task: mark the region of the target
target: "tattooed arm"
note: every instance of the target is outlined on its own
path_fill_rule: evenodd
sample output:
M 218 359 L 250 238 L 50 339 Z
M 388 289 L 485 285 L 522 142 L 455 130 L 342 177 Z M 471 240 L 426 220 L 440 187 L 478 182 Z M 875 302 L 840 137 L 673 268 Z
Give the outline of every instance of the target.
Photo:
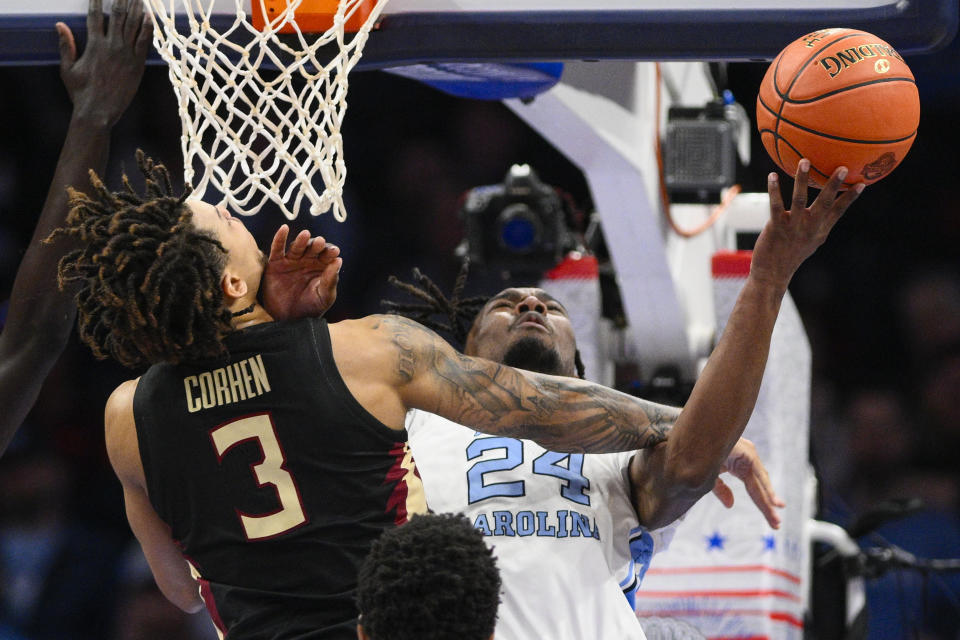
M 364 407 L 388 426 L 402 430 L 404 416 L 408 408 L 417 408 L 488 433 L 534 440 L 549 450 L 565 452 L 606 452 L 642 449 L 662 442 L 676 411 L 582 380 L 528 372 L 460 354 L 432 331 L 406 318 L 392 316 L 373 316 L 357 321 L 341 322 L 330 326 L 335 359 L 347 386 Z
M 679 416 L 672 410 L 582 380 L 526 372 L 458 353 L 434 333 L 416 323 L 397 316 L 376 316 L 329 326 L 334 356 L 345 383 L 359 402 L 386 425 L 401 430 L 407 408 L 418 408 L 489 433 L 533 440 L 550 450 L 565 452 L 606 452 L 644 449 L 665 441 L 662 466 L 651 470 L 637 469 L 634 483 L 639 489 L 670 500 L 685 509 L 714 485 L 719 470 L 739 438 L 755 404 L 780 303 L 795 269 L 823 242 L 833 225 L 861 191 L 855 188 L 836 196 L 846 170 L 837 170 L 814 203 L 806 207 L 807 161 L 800 161 L 791 211 L 784 211 L 774 173 L 770 181 L 771 218 L 758 239 L 750 273 L 722 337 Z M 638 511 L 649 511 L 641 496 Z M 664 435 L 676 417 L 669 441 Z

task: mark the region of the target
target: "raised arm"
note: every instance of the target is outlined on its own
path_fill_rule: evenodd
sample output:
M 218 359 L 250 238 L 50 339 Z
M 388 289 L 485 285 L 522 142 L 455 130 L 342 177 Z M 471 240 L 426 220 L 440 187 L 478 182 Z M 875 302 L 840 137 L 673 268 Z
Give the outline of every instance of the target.
M 51 186 L 32 238 L 16 275 L 6 324 L 0 336 L 0 436 L 0 454 L 4 451 L 36 399 L 44 379 L 64 348 L 75 316 L 74 290 L 58 291 L 56 275 L 57 262 L 67 248 L 63 237 L 48 244 L 42 242 L 54 229 L 63 225 L 68 211 L 67 188 L 87 184 L 89 170 L 104 171 L 108 153 L 110 131 L 131 100 L 139 84 L 152 31 L 151 23 L 144 22 L 141 0 L 115 0 L 109 24 L 105 32 L 101 0 L 91 0 L 87 19 L 88 41 L 85 52 L 78 59 L 73 34 L 64 23 L 55 25 L 60 38 L 61 76 L 73 104 L 70 123 Z
M 847 170 L 839 167 L 814 203 L 807 207 L 807 177 L 809 162 L 802 159 L 798 168 L 790 211 L 784 208 L 776 174 L 770 173 L 768 184 L 771 215 L 756 243 L 749 275 L 731 314 L 722 336 L 696 384 L 667 441 L 655 450 L 640 453 L 634 458 L 630 471 L 635 503 L 641 522 L 652 528 L 667 524 L 685 512 L 715 484 L 718 474 L 741 435 L 754 408 L 766 363 L 772 332 L 787 285 L 800 264 L 823 243 L 833 226 L 862 190 L 862 186 L 837 194 Z

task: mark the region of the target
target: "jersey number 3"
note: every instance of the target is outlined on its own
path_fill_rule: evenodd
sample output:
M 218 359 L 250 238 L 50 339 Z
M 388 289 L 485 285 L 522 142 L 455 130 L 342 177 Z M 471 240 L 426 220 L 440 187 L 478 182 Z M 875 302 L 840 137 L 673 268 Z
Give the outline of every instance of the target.
M 248 440 L 255 440 L 264 455 L 262 461 L 251 466 L 251 470 L 260 487 L 271 485 L 276 491 L 280 505 L 279 510 L 266 514 L 252 515 L 237 511 L 244 531 L 248 539 L 253 540 L 269 538 L 282 534 L 305 523 L 306 519 L 298 490 L 291 474 L 284 467 L 285 459 L 269 414 L 260 414 L 242 418 L 223 424 L 211 432 L 211 438 L 219 460 L 235 445 Z

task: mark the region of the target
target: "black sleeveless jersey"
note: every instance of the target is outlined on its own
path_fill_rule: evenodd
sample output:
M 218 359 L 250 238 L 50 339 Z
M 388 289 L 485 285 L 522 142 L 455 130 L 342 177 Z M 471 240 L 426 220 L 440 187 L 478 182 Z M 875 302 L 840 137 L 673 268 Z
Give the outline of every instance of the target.
M 410 512 L 426 511 L 422 488 L 406 444 L 406 433 L 391 430 L 373 417 L 351 396 L 334 363 L 327 324 L 322 318 L 260 324 L 231 334 L 226 340 L 230 358 L 196 365 L 153 365 L 139 381 L 134 400 L 134 416 L 150 501 L 183 551 L 217 627 L 230 640 L 265 639 L 355 639 L 357 570 L 377 536 L 385 529 L 404 522 Z

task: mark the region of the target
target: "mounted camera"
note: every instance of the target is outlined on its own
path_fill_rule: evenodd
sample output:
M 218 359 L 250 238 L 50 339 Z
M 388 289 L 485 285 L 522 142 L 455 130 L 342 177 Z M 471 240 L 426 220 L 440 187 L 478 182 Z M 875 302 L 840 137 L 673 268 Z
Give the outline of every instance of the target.
M 744 165 L 749 163 L 749 120 L 742 106 L 735 102 L 728 90 L 723 97 L 710 101 L 703 108 L 674 106 L 669 108 L 663 149 L 664 157 L 664 178 L 672 203 L 720 203 L 721 191 L 736 183 L 737 158 L 738 152 Z
M 460 214 L 465 223 L 466 237 L 460 250 L 468 254 L 472 262 L 502 269 L 517 274 L 540 274 L 556 265 L 567 251 L 573 247 L 573 241 L 566 222 L 567 208 L 565 201 L 554 188 L 541 182 L 529 165 L 512 165 L 502 184 L 476 187 L 468 192 Z

